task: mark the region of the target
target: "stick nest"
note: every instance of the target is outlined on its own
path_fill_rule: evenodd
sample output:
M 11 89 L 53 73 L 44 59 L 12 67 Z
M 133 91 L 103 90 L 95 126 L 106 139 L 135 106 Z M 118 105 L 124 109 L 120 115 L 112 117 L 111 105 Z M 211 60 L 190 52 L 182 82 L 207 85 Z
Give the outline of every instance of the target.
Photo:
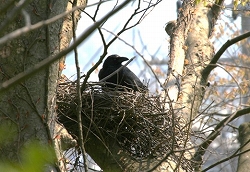
M 184 148 L 180 144 L 185 137 L 179 125 L 179 118 L 173 116 L 173 110 L 164 109 L 164 107 L 167 102 L 159 96 L 151 96 L 148 92 L 116 91 L 103 90 L 101 87 L 95 84 L 88 84 L 87 89 L 82 94 L 82 123 L 84 132 L 92 133 L 99 138 L 104 138 L 103 141 L 105 144 L 105 138 L 110 138 L 117 142 L 124 151 L 136 158 L 145 158 L 154 156 L 165 155 L 172 150 L 180 149 Z M 78 130 L 76 113 L 77 105 L 76 86 L 73 82 L 59 83 L 57 101 L 58 108 L 59 120 L 66 128 L 73 135 L 77 138 Z

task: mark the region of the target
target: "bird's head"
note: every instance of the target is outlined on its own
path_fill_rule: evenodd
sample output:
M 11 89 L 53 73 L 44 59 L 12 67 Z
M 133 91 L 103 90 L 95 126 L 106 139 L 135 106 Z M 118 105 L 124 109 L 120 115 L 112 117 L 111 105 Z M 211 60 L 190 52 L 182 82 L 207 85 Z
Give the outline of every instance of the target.
M 114 54 L 116 55 L 111 55 L 107 57 L 107 58 L 104 62 L 103 66 L 104 68 L 110 66 L 121 66 L 121 63 L 130 59 L 126 58 L 127 57 L 119 57 L 121 56 Z

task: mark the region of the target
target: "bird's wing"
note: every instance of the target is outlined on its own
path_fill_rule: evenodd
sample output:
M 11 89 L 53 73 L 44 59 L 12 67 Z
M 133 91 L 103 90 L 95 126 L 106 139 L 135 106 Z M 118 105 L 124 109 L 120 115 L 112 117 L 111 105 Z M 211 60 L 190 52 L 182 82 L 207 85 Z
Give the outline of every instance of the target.
M 100 80 L 106 77 L 111 74 L 118 69 L 116 68 L 111 66 L 107 68 L 102 68 L 99 73 L 98 75 L 99 79 Z M 111 79 L 106 79 L 109 80 Z
M 139 88 L 143 88 L 145 87 L 138 77 L 129 69 L 126 67 L 124 67 L 122 71 L 121 69 L 122 79 L 122 80 L 125 84 L 126 85 L 129 87 L 133 87 L 131 88 L 138 90 L 138 86 Z
M 104 73 L 103 69 L 103 67 L 99 72 L 98 74 L 99 80 L 103 79 L 104 78 L 104 74 L 103 71 Z

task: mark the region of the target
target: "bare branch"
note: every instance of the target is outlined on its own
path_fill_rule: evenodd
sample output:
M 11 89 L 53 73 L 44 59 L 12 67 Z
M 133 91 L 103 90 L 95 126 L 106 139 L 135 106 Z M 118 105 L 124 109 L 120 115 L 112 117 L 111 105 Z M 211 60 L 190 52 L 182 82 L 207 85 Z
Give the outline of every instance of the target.
M 54 56 L 50 57 L 47 58 L 25 71 L 8 80 L 1 84 L 0 89 L 0 93 L 4 92 L 5 91 L 16 84 L 31 76 L 35 74 L 39 71 L 45 68 L 50 64 L 54 62 L 71 51 L 76 47 L 83 41 L 92 33 L 93 33 L 95 29 L 101 25 L 105 20 L 120 10 L 131 1 L 129 0 L 127 0 L 125 1 L 113 11 L 112 11 L 107 14 L 101 19 L 88 28 L 75 42 L 75 43 L 68 47 L 67 49 L 63 50 Z M 70 10 L 70 12 L 73 12 L 75 10 Z M 98 66 L 101 62 L 101 60 L 99 64 L 95 64 Z M 0 45 L 1 43 L 1 38 L 0 40 Z
M 146 60 L 143 55 L 136 50 L 134 46 L 131 45 L 124 40 L 119 37 L 119 35 L 115 35 L 113 32 L 106 30 L 108 29 L 103 28 L 104 30 L 112 34 L 117 38 L 123 42 L 127 45 L 134 49 L 139 56 L 142 57 L 142 58 L 147 65 L 150 69 L 153 74 L 154 74 L 155 78 L 158 82 L 162 88 L 165 88 L 161 83 L 158 77 L 151 66 Z
M 19 3 L 17 3 L 16 7 L 8 14 L 5 20 L 0 26 L 0 32 L 1 34 L 8 25 L 10 23 L 14 20 L 16 16 L 31 0 L 20 0 Z
M 249 113 L 250 109 L 250 107 L 240 110 L 237 111 L 229 116 L 223 120 L 218 124 L 217 125 L 214 129 L 214 130 L 201 145 L 200 145 L 195 154 L 193 157 L 194 160 L 196 161 L 200 161 L 201 158 L 205 153 L 208 147 L 212 142 L 220 133 L 220 132 L 224 126 L 228 124 L 228 123 L 241 116 Z
M 117 73 L 124 67 L 128 65 L 131 61 L 135 59 L 135 57 L 132 57 L 131 60 L 130 58 L 128 62 L 125 63 L 127 64 L 125 64 L 119 68 L 109 75 L 104 78 L 99 81 L 102 82 L 106 80 L 111 77 Z
M 87 172 L 88 170 L 87 158 L 87 154 L 85 149 L 83 137 L 82 117 L 81 113 L 82 111 L 82 102 L 81 85 L 80 81 L 81 77 L 80 67 L 79 64 L 77 47 L 75 47 L 74 50 L 75 59 L 75 63 L 77 74 L 77 85 L 76 89 L 77 93 L 77 113 L 76 111 L 78 126 L 79 130 L 78 135 L 78 143 L 81 149 L 84 163 L 84 170 Z M 72 20 L 73 26 L 72 24 L 73 30 L 73 42 L 77 41 L 76 40 L 76 33 L 75 33 L 77 25 L 76 22 L 75 16 L 75 12 L 72 12 Z M 77 0 L 74 0 L 72 6 L 73 9 L 76 6 L 77 2 Z
M 225 43 L 224 44 L 214 56 L 209 65 L 202 71 L 202 75 L 204 80 L 207 81 L 208 77 L 210 73 L 216 66 L 213 65 L 216 64 L 219 59 L 223 53 L 227 50 L 227 48 L 236 43 L 248 37 L 250 37 L 250 32 L 248 32 L 246 33 L 241 35 L 234 38 L 230 40 L 229 40 Z
M 0 39 L 0 45 L 1 45 L 18 37 L 22 35 L 30 32 L 37 29 L 55 22 L 56 21 L 60 19 L 77 10 L 86 7 L 83 5 L 81 6 L 79 6 L 75 7 L 68 11 L 54 17 L 50 19 L 46 20 L 44 20 L 33 25 L 29 25 L 22 28 L 16 30 L 6 35 Z

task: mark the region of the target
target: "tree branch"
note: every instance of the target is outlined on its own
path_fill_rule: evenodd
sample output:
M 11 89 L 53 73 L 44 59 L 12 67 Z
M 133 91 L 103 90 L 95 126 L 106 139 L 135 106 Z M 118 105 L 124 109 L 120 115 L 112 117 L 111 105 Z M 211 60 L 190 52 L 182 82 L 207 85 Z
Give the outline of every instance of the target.
M 82 155 L 84 163 L 84 171 L 88 172 L 87 155 L 84 144 L 83 135 L 82 118 L 82 113 L 81 115 L 82 109 L 82 102 L 81 85 L 80 81 L 81 75 L 80 68 L 79 64 L 77 47 L 75 47 L 74 50 L 75 59 L 75 63 L 77 74 L 77 95 L 77 113 L 76 111 L 78 126 L 79 129 L 78 134 L 78 143 L 82 152 Z M 75 16 L 75 12 L 72 12 L 72 20 L 73 36 L 73 40 L 75 43 L 76 39 L 76 28 L 77 26 Z M 77 4 L 77 0 L 73 0 L 72 8 L 74 8 Z
M 201 162 L 202 157 L 205 153 L 208 147 L 215 138 L 219 135 L 222 128 L 230 122 L 237 118 L 241 116 L 249 113 L 250 109 L 250 107 L 240 110 L 237 111 L 226 118 L 224 119 L 218 124 L 217 125 L 214 130 L 207 138 L 198 148 L 194 156 L 193 155 L 193 160 L 197 162 Z M 198 165 L 200 165 L 199 163 Z
M 248 37 L 250 37 L 250 32 L 248 32 L 232 39 L 227 41 L 219 50 L 214 56 L 210 63 L 209 64 L 202 72 L 202 74 L 204 81 L 207 81 L 208 77 L 210 73 L 216 66 L 213 65 L 216 64 L 219 59 L 223 53 L 227 50 L 227 48 L 236 43 Z
M 31 76 L 35 74 L 39 71 L 45 68 L 49 65 L 67 54 L 71 51 L 87 38 L 88 36 L 94 32 L 96 28 L 100 26 L 104 21 L 120 10 L 131 1 L 129 0 L 127 0 L 125 1 L 113 11 L 112 11 L 107 14 L 101 19 L 88 28 L 75 42 L 75 43 L 68 47 L 67 49 L 63 50 L 54 56 L 50 57 L 47 58 L 25 71 L 20 73 L 12 78 L 6 81 L 0 85 L 0 93 L 4 92 L 5 91 L 16 84 Z M 71 10 L 67 13 L 73 12 L 75 10 Z M 0 39 L 0 44 L 2 43 L 1 40 L 4 38 Z M 45 21 L 41 22 L 38 23 L 45 23 Z
M 15 8 L 7 15 L 6 14 L 6 18 L 5 20 L 0 26 L 0 32 L 1 34 L 8 25 L 10 23 L 15 19 L 16 15 L 18 15 L 21 10 L 22 12 L 22 9 L 31 1 L 29 0 L 22 0 L 17 3 Z M 7 7 L 9 7 L 8 4 Z
M 68 11 L 54 17 L 47 20 L 44 20 L 35 24 L 26 26 L 16 30 L 6 35 L 0 39 L 0 45 L 2 45 L 8 41 L 10 41 L 20 36 L 30 32 L 32 31 L 48 25 L 55 22 L 56 21 L 66 16 L 74 11 L 79 10 L 77 9 L 85 8 L 85 6 L 83 5 L 81 6 L 79 6 L 75 7 Z

